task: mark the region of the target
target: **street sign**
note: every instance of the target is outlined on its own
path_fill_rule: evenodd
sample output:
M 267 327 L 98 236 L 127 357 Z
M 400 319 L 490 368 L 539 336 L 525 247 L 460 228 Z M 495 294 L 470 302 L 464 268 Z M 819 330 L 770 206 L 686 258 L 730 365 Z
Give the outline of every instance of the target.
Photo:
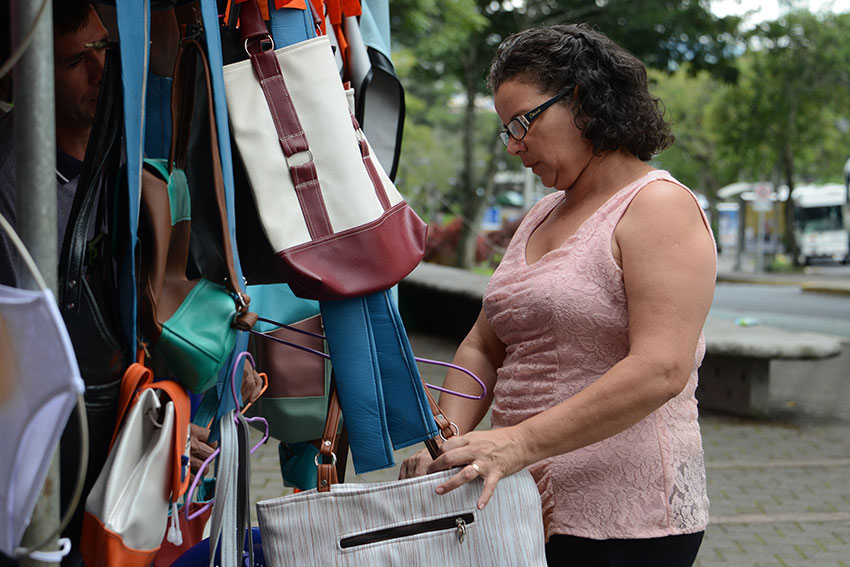
M 753 190 L 755 198 L 753 202 L 753 209 L 756 211 L 766 212 L 772 210 L 773 206 L 772 196 L 773 192 L 771 184 L 767 183 L 759 183 L 754 185 Z

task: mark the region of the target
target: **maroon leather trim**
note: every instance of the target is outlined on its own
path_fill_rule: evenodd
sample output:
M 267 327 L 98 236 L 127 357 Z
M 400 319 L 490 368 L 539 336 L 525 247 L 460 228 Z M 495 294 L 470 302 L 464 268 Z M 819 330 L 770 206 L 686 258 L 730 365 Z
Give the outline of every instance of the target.
M 273 52 L 267 51 L 252 56 L 252 60 L 267 102 L 278 136 L 280 144 L 285 156 L 289 157 L 298 152 L 306 151 L 310 148 L 307 139 L 293 104 L 276 56 Z
M 241 34 L 243 39 L 268 36 L 269 32 L 265 25 L 263 18 L 258 5 L 255 0 L 249 0 L 240 4 L 239 23 Z
M 383 184 L 369 152 L 367 143 L 364 136 L 360 130 L 360 126 L 355 116 L 351 114 L 352 125 L 354 129 L 361 136 L 358 136 L 362 160 L 372 183 L 379 201 L 385 211 L 390 208 L 390 202 Z
M 360 139 L 361 152 L 364 165 L 373 184 L 378 199 L 384 210 L 390 209 L 390 202 L 385 189 L 371 155 L 369 153 L 368 146 L 365 139 Z
M 309 151 L 309 145 L 281 71 L 276 55 L 271 51 L 265 51 L 260 53 L 252 54 L 251 58 L 265 96 L 275 127 L 283 153 L 288 158 L 297 153 Z M 291 177 L 311 239 L 316 240 L 329 235 L 333 232 L 318 180 L 318 175 L 314 163 L 311 161 L 302 165 L 289 167 Z
M 303 216 L 312 240 L 316 240 L 331 235 L 333 231 L 318 180 L 315 165 L 312 161 L 303 165 L 290 167 L 290 173 L 296 194 L 300 204 Z
M 283 269 L 287 275 L 287 282 L 295 294 L 302 297 L 320 300 L 330 300 L 361 296 L 388 289 L 400 281 L 416 267 L 424 255 L 427 226 L 404 201 L 391 208 L 376 221 L 277 253 Z

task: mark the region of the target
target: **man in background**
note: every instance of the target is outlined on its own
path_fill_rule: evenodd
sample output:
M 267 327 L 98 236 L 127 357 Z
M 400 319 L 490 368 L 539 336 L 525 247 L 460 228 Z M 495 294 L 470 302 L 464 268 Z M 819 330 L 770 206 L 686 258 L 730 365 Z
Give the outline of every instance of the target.
M 57 220 L 58 250 L 61 250 L 68 218 L 79 178 L 95 114 L 104 64 L 108 33 L 89 0 L 58 0 L 53 4 L 54 65 L 57 162 L 56 167 L 57 189 Z M 17 229 L 14 121 L 14 110 L 0 118 L 0 211 Z M 17 255 L 5 236 L 0 236 L 0 284 L 17 286 Z

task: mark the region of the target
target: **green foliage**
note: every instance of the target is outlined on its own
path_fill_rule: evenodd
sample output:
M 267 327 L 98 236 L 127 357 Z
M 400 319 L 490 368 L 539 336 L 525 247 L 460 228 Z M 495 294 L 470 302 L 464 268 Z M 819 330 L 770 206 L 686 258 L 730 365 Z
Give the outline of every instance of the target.
M 393 0 L 391 7 L 395 64 L 406 90 L 407 116 L 398 185 L 425 216 L 450 210 L 472 221 L 488 200 L 493 173 L 522 165 L 492 141 L 499 122 L 486 106 L 485 76 L 498 43 L 506 36 L 529 26 L 565 22 L 588 22 L 635 53 L 649 68 L 653 92 L 664 101 L 677 142 L 654 162 L 712 200 L 716 189 L 733 182 L 766 179 L 776 183 L 840 181 L 842 165 L 850 152 L 847 141 L 850 128 L 850 14 L 814 15 L 806 11 L 794 11 L 775 21 L 763 23 L 746 34 L 739 32 L 739 18 L 717 18 L 710 13 L 708 0 L 672 0 L 664 2 L 636 2 L 629 0 Z M 461 246 L 474 244 L 474 234 L 464 234 Z
M 785 181 L 808 180 L 820 182 L 838 178 L 848 150 L 836 125 L 846 119 L 850 101 L 848 97 L 850 49 L 846 40 L 850 31 L 850 14 L 832 15 L 815 15 L 805 11 L 797 11 L 777 20 L 760 25 L 750 34 L 750 49 L 744 61 L 745 72 L 736 88 L 729 90 L 725 97 L 725 123 L 729 126 L 722 134 L 722 143 L 732 150 L 727 157 L 735 162 L 743 172 L 754 178 L 775 179 Z

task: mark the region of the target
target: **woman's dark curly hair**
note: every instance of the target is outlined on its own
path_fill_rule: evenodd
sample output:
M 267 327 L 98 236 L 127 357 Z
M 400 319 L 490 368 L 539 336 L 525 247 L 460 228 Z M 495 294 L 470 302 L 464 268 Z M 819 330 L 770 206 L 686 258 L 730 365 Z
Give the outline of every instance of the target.
M 537 85 L 542 93 L 555 94 L 577 86 L 576 124 L 593 146 L 595 155 L 624 148 L 645 162 L 674 142 L 669 125 L 663 118 L 664 108 L 660 100 L 648 92 L 646 69 L 640 60 L 610 39 L 586 25 L 561 24 L 522 31 L 505 39 L 499 47 L 492 63 L 487 81 L 488 86 L 494 93 L 504 81 L 520 78 Z M 564 98 L 560 104 L 571 104 L 571 98 Z

